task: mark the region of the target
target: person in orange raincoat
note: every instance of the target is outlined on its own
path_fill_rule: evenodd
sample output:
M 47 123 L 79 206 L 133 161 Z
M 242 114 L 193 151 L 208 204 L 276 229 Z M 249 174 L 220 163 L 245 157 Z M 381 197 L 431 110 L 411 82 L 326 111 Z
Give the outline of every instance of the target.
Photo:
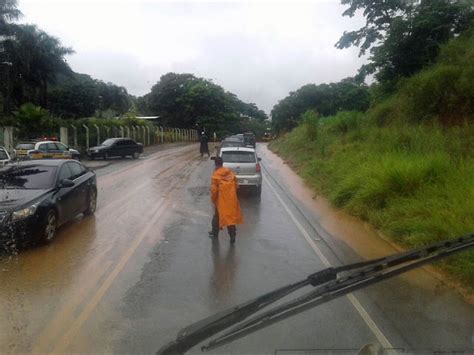
M 238 189 L 237 179 L 234 173 L 230 169 L 223 167 L 223 160 L 219 157 L 215 157 L 215 170 L 212 176 L 211 189 L 211 199 L 215 207 L 215 213 L 212 222 L 212 230 L 208 233 L 212 238 L 217 238 L 220 229 L 227 227 L 231 244 L 235 243 L 236 231 L 236 224 L 243 224 L 243 219 L 237 195 L 237 187 Z

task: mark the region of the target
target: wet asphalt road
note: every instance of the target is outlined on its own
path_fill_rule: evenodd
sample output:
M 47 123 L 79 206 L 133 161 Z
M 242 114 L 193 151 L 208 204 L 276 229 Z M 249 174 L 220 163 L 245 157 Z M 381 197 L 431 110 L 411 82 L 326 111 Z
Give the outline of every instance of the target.
M 77 219 L 61 228 L 53 245 L 23 251 L 18 256 L 2 257 L 0 265 L 0 353 L 153 353 L 176 336 L 181 328 L 219 311 L 306 276 L 327 266 L 358 261 L 395 252 L 393 246 L 378 237 L 370 227 L 328 207 L 323 200 L 315 199 L 288 168 L 262 145 L 259 149 L 264 169 L 264 184 L 261 201 L 244 192 L 239 196 L 246 224 L 239 226 L 236 247 L 230 246 L 227 233 L 222 231 L 217 244 L 206 237 L 212 215 L 208 185 L 213 166 L 207 158 L 200 158 L 195 144 L 162 150 L 138 160 L 114 161 L 112 165 L 98 171 L 99 200 L 96 216 Z M 214 353 L 301 354 L 306 350 L 324 353 L 337 351 L 353 353 L 365 344 L 377 341 L 386 347 L 408 352 L 435 351 L 474 351 L 474 308 L 441 282 L 428 270 L 419 270 L 331 302 L 213 351 Z M 198 346 L 189 353 L 201 353 Z

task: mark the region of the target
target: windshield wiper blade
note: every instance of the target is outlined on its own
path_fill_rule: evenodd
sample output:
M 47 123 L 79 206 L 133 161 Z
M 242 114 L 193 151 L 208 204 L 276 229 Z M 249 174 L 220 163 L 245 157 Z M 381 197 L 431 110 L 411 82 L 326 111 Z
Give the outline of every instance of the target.
M 373 260 L 334 268 L 327 268 L 310 275 L 304 279 L 289 285 L 280 288 L 248 301 L 239 305 L 223 311 L 195 323 L 185 328 L 179 332 L 176 340 L 168 344 L 157 352 L 161 355 L 170 354 L 181 354 L 198 344 L 216 334 L 246 319 L 265 307 L 296 291 L 297 290 L 309 285 L 314 286 L 325 283 L 336 278 L 339 272 L 357 267 L 361 267 L 373 263 Z
M 175 341 L 158 350 L 158 354 L 181 354 L 208 338 L 232 326 L 236 326 L 202 348 L 202 350 L 208 350 L 225 344 L 277 322 L 316 306 L 370 285 L 395 276 L 434 261 L 474 246 L 474 233 L 451 240 L 437 243 L 430 246 L 396 254 L 383 258 L 337 267 L 325 269 L 310 275 L 305 279 L 266 294 L 198 322 L 182 330 Z M 245 320 L 263 308 L 301 288 L 309 285 L 316 287 L 314 290 L 292 301 L 287 302 L 258 316 Z

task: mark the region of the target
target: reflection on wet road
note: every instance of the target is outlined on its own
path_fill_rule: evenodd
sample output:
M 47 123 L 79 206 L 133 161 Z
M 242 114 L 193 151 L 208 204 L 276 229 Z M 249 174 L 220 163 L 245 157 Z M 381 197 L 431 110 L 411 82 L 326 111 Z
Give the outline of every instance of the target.
M 325 267 L 325 258 L 333 265 L 389 254 L 394 249 L 363 224 L 331 209 L 321 199 L 313 199 L 310 193 L 284 164 L 263 146 L 259 148 L 263 161 L 265 181 L 261 200 L 244 191 L 239 195 L 246 224 L 238 227 L 236 246 L 230 246 L 227 230 L 222 231 L 217 242 L 207 236 L 212 215 L 208 186 L 213 162 L 200 157 L 196 145 L 161 151 L 144 159 L 112 165 L 98 179 L 99 195 L 98 208 L 94 217 L 80 217 L 61 228 L 57 240 L 51 245 L 24 251 L 14 257 L 2 257 L 0 264 L 0 353 L 32 352 L 37 353 L 152 353 L 174 338 L 181 328 L 214 313 L 296 280 Z M 273 354 L 277 350 L 305 349 L 343 349 L 354 351 L 366 343 L 380 341 L 382 335 L 395 348 L 413 350 L 473 350 L 474 309 L 425 271 L 418 271 L 356 293 L 360 308 L 347 298 L 339 299 L 225 346 L 215 352 Z M 316 245 L 323 255 L 318 256 L 305 238 Z M 200 353 L 198 346 L 192 353 Z
M 217 240 L 212 242 L 212 249 L 213 271 L 210 278 L 210 290 L 212 290 L 210 297 L 221 302 L 225 301 L 233 291 L 235 274 L 238 266 L 238 262 L 236 254 L 236 249 L 234 245 L 226 246 L 224 251 L 221 250 L 220 242 Z

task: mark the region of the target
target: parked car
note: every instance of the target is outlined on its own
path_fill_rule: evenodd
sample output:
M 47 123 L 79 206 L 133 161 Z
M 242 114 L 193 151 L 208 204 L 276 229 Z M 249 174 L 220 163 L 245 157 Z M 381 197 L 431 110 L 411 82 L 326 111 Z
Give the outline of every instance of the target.
M 262 187 L 262 178 L 260 162 L 261 158 L 257 157 L 255 149 L 246 147 L 225 147 L 220 150 L 219 155 L 223 160 L 223 166 L 231 169 L 236 174 L 239 186 L 253 188 L 256 195 L 260 196 Z
M 17 144 L 14 150 L 14 157 L 17 159 L 73 159 L 80 160 L 80 152 L 76 150 L 71 148 L 64 144 L 60 142 L 49 140 L 42 140 L 40 141 L 27 141 L 21 142 Z
M 95 213 L 97 197 L 96 174 L 80 163 L 73 160 L 43 159 L 41 160 L 29 160 L 7 165 L 0 170 L 0 240 L 2 244 L 12 241 L 34 242 L 38 241 L 48 243 L 54 239 L 58 227 L 81 213 L 88 215 Z
M 24 141 L 17 143 L 17 144 L 13 150 L 13 158 L 18 159 L 23 159 L 28 158 L 28 154 L 29 152 L 34 150 L 36 141 Z
M 8 152 L 5 148 L 0 146 L 0 167 L 2 167 L 9 163 L 11 160 L 11 158 Z
M 111 157 L 120 157 L 124 158 L 127 156 L 131 156 L 136 160 L 143 151 L 143 145 L 134 141 L 133 139 L 127 138 L 110 138 L 102 142 L 101 146 L 92 147 L 87 150 L 87 155 L 90 159 L 94 159 L 100 157 L 107 159 Z

